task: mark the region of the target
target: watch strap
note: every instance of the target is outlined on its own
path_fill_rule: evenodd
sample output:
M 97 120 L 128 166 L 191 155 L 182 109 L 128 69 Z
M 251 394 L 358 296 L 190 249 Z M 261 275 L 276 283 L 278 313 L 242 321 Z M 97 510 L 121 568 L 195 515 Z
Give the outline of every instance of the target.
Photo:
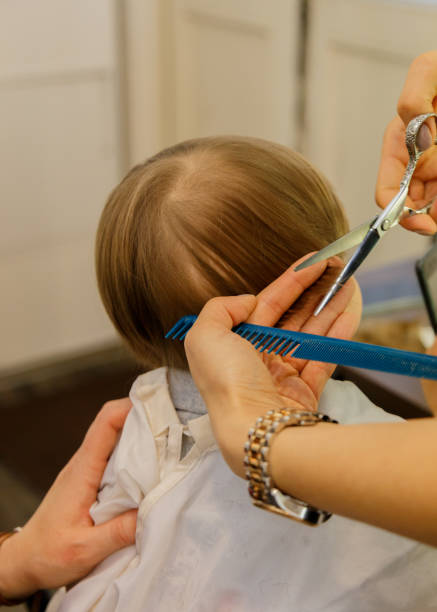
M 257 420 L 253 428 L 249 429 L 248 440 L 245 445 L 245 455 L 246 477 L 249 482 L 248 490 L 254 505 L 263 509 L 270 511 L 311 526 L 317 526 L 330 518 L 331 514 L 294 497 L 284 494 L 275 485 L 270 474 L 269 463 L 269 454 L 272 438 L 285 428 L 292 426 L 308 426 L 323 422 L 337 423 L 338 422 L 319 412 L 299 411 L 283 408 L 278 410 L 271 410 Z

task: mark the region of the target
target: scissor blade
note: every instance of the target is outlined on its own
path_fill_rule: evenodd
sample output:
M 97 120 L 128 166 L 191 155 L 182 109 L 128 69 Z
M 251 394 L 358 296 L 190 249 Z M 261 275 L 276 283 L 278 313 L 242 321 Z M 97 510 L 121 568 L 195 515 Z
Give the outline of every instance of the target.
M 314 315 L 317 316 L 328 303 L 344 285 L 355 272 L 379 241 L 380 237 L 378 230 L 374 228 L 368 231 L 369 232 L 346 265 L 342 270 L 332 286 L 319 305 L 315 310 Z
M 314 264 L 346 251 L 362 242 L 376 218 L 376 216 L 369 221 L 365 222 L 330 244 L 319 251 L 294 268 L 294 271 L 300 271 Z

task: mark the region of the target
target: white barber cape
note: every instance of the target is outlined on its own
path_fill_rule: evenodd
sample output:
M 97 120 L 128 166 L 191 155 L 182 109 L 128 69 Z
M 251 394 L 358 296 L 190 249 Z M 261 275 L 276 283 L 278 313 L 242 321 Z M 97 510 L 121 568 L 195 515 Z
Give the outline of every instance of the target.
M 437 550 L 375 528 L 336 516 L 315 529 L 253 507 L 249 499 L 246 483 L 229 470 L 216 446 L 206 414 L 182 424 L 171 401 L 167 368 L 161 368 L 138 377 L 131 391 L 132 409 L 104 475 L 98 501 L 91 511 L 95 522 L 100 523 L 129 508 L 139 507 L 136 544 L 115 553 L 99 565 L 90 575 L 67 592 L 60 590 L 49 605 L 50 612 L 112 611 L 189 612 L 354 612 L 407 610 L 412 611 L 437 610 Z M 376 407 L 351 383 L 328 381 L 319 409 L 342 423 L 399 420 Z M 186 455 L 180 460 L 183 435 L 191 436 L 195 443 Z

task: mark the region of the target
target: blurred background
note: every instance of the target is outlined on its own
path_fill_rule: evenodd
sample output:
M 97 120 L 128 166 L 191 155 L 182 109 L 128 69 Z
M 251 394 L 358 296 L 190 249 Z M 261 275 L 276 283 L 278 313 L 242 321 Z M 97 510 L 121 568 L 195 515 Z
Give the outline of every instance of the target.
M 437 27 L 437 1 L 389 0 L 98 0 L 0 0 L 0 184 L 1 206 L 0 239 L 0 530 L 23 523 L 58 471 L 77 446 L 89 422 L 105 400 L 126 395 L 138 369 L 119 344 L 100 303 L 94 278 L 93 243 L 98 219 L 108 193 L 132 165 L 172 143 L 190 137 L 226 133 L 265 137 L 301 151 L 328 176 L 342 199 L 352 226 L 369 218 L 376 211 L 373 194 L 384 127 L 395 114 L 397 100 L 410 62 L 419 54 L 434 47 Z M 398 229 L 373 252 L 363 273 L 363 285 L 395 286 L 392 302 L 419 306 L 420 296 L 402 261 L 413 262 L 429 248 L 429 240 Z M 388 320 L 377 308 L 369 329 L 381 328 L 392 337 L 406 338 L 409 331 Z M 416 391 L 404 391 L 397 384 L 396 406 L 421 406 Z

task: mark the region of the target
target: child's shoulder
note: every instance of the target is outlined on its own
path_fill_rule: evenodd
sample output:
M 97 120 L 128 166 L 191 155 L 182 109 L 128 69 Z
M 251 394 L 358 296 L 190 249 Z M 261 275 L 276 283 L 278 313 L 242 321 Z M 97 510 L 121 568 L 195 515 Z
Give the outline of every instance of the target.
M 132 385 L 129 395 L 131 400 L 144 399 L 154 395 L 160 387 L 168 387 L 168 367 L 160 367 L 141 374 L 136 378 Z
M 146 494 L 155 486 L 159 479 L 159 468 L 157 450 L 153 430 L 160 427 L 161 416 L 170 402 L 167 383 L 167 368 L 160 368 L 141 375 L 134 381 L 129 396 L 132 403 L 132 407 L 126 419 L 118 442 L 108 462 L 102 481 L 97 503 L 93 507 L 91 513 L 96 523 L 104 522 L 121 511 L 138 506 Z

